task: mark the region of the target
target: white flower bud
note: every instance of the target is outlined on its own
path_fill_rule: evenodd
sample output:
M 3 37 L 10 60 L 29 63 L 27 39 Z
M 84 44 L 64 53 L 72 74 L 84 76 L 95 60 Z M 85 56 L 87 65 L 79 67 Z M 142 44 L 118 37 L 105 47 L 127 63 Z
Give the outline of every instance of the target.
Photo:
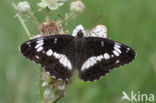
M 22 1 L 24 2 L 19 2 L 17 6 L 17 11 L 21 13 L 25 13 L 24 14 L 29 12 L 31 8 L 28 2 L 26 1 Z
M 67 1 L 65 0 L 42 0 L 41 2 L 37 4 L 41 10 L 47 7 L 48 8 L 51 10 L 55 10 L 59 8 L 60 5 L 61 7 L 64 3 L 63 2 Z
M 61 83 L 56 87 L 60 90 L 64 90 L 66 85 L 66 83 L 62 81 L 62 83 Z
M 48 79 L 50 74 L 48 73 L 50 72 L 43 72 L 41 76 L 41 79 L 45 81 Z
M 70 6 L 70 11 L 74 13 L 74 14 L 78 14 L 82 13 L 85 9 L 85 6 L 82 1 L 75 1 L 71 3 Z
M 44 92 L 43 94 L 45 102 L 46 101 L 52 101 L 54 98 L 54 94 L 48 87 Z
M 40 9 L 43 9 L 47 7 L 48 6 L 47 2 L 41 2 L 37 4 Z
M 42 87 L 48 86 L 48 81 L 45 81 L 42 83 Z

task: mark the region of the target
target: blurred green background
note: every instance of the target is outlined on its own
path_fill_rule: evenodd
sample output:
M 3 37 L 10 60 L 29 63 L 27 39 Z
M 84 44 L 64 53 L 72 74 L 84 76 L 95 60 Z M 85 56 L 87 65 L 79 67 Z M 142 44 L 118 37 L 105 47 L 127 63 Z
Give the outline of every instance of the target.
M 84 82 L 78 78 L 77 72 L 73 77 L 73 81 L 67 88 L 66 92 L 67 96 L 62 99 L 59 103 L 134 103 L 136 102 L 121 101 L 122 91 L 125 91 L 129 96 L 132 90 L 136 93 L 139 91 L 144 94 L 152 94 L 156 95 L 156 30 L 156 0 L 83 0 L 86 6 L 86 10 L 83 14 L 79 15 L 75 18 L 77 20 L 70 20 L 71 23 L 75 25 L 81 24 L 86 25 L 103 13 L 107 14 L 101 19 L 101 20 L 91 26 L 92 28 L 97 24 L 103 24 L 107 26 L 108 30 L 108 38 L 121 42 L 128 45 L 133 48 L 137 53 L 137 59 L 130 64 L 111 71 L 108 76 L 106 76 L 102 79 L 94 82 L 88 83 Z M 38 94 L 38 86 L 39 70 L 39 66 L 27 60 L 19 53 L 18 48 L 20 44 L 28 39 L 25 32 L 17 18 L 14 18 L 15 14 L 11 7 L 11 1 L 16 3 L 21 0 L 0 0 L 0 103 L 37 103 L 39 99 Z M 44 12 L 38 12 L 38 9 L 36 5 L 41 0 L 26 0 L 31 3 L 32 9 L 35 13 L 34 15 L 38 18 L 40 22 L 44 21 Z M 57 18 L 53 14 L 56 13 L 63 15 L 69 11 L 69 5 L 72 0 L 68 0 L 65 4 L 52 14 L 53 15 L 52 18 Z M 39 32 L 36 27 L 34 23 L 28 18 L 26 23 L 32 34 L 38 34 Z M 69 30 L 72 31 L 71 26 Z M 148 101 L 143 103 L 149 103 Z M 156 101 L 152 103 L 156 103 Z

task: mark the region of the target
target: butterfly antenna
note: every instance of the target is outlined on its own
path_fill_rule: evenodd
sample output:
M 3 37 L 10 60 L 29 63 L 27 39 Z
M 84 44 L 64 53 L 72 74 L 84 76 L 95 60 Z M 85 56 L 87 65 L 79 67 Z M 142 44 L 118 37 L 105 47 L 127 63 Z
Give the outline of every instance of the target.
M 64 18 L 60 15 L 59 14 L 55 14 L 70 25 L 75 29 L 75 26 Z
M 104 14 L 101 15 L 90 23 L 91 24 L 89 24 L 85 27 L 87 28 L 93 24 L 94 24 L 104 16 L 106 15 Z

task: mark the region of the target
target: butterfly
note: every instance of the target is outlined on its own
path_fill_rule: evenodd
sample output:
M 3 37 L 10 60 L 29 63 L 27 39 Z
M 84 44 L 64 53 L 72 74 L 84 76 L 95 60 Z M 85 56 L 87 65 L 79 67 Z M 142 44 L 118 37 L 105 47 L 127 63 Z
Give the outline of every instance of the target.
M 58 80 L 67 80 L 71 78 L 75 69 L 75 67 L 78 71 L 79 76 L 81 80 L 88 81 L 92 81 L 100 79 L 102 77 L 107 74 L 111 70 L 120 66 L 130 63 L 136 56 L 136 54 L 134 50 L 126 45 L 112 40 L 100 37 L 93 36 L 87 37 L 85 35 L 85 31 L 83 26 L 79 24 L 74 30 L 72 36 L 70 35 L 53 35 L 42 37 L 37 38 L 24 42 L 19 48 L 21 53 L 27 58 L 39 64 L 44 68 L 46 72 L 49 72 L 52 77 Z

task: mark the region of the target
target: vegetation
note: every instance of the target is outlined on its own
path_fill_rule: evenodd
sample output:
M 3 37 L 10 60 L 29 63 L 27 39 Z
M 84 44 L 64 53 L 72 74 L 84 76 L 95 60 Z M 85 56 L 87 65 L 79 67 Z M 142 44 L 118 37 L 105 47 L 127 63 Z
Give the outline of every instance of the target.
M 83 0 L 86 8 L 82 14 L 77 15 L 72 19 L 68 20 L 74 25 L 78 25 L 80 24 L 87 25 L 99 16 L 104 13 L 106 15 L 95 24 L 91 25 L 89 29 L 94 27 L 98 24 L 102 24 L 106 26 L 108 30 L 108 38 L 121 42 L 128 45 L 136 50 L 137 54 L 137 58 L 133 62 L 128 65 L 113 70 L 106 76 L 104 78 L 94 82 L 86 83 L 78 78 L 77 70 L 74 74 L 72 83 L 66 87 L 66 96 L 59 101 L 59 103 L 121 103 L 122 93 L 124 91 L 130 95 L 131 91 L 138 92 L 145 94 L 152 94 L 156 95 L 156 63 L 155 65 L 156 57 L 156 49 L 155 45 L 156 31 L 155 29 L 156 25 L 155 18 L 156 20 L 156 12 L 155 14 L 156 6 L 155 7 L 156 1 L 152 0 L 112 0 Z M 40 66 L 25 59 L 21 54 L 18 49 L 19 45 L 25 41 L 29 39 L 17 18 L 15 18 L 15 13 L 12 7 L 12 2 L 16 3 L 21 0 L 0 0 L 0 14 L 1 12 L 0 21 L 0 59 L 1 57 L 0 66 L 0 103 L 38 103 L 40 99 L 39 92 L 39 82 Z M 35 13 L 33 14 L 42 24 L 45 20 L 45 15 L 46 15 L 44 11 L 38 11 L 37 3 L 41 0 L 27 0 L 31 6 L 31 10 Z M 69 13 L 69 7 L 72 0 L 68 0 L 58 9 L 50 13 L 50 17 L 56 21 L 57 17 L 56 13 L 65 17 L 65 13 Z M 35 35 L 40 33 L 37 26 L 32 20 L 30 16 L 25 16 L 24 19 L 27 26 L 30 32 Z M 69 34 L 71 34 L 73 29 L 70 25 L 64 25 L 64 28 L 69 30 Z M 130 103 L 130 101 L 125 100 L 124 103 Z

